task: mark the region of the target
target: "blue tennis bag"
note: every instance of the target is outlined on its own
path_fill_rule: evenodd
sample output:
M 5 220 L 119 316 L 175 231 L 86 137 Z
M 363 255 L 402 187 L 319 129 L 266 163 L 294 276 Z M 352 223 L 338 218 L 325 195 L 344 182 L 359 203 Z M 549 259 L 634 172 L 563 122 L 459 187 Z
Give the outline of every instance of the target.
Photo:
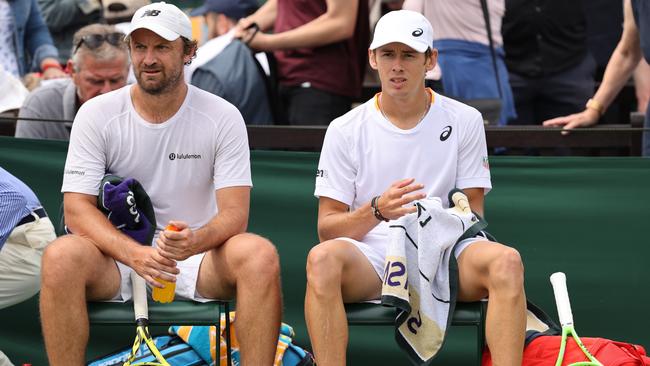
M 186 343 L 179 337 L 175 335 L 161 335 L 153 338 L 155 345 L 167 361 L 173 366 L 206 366 L 208 365 L 191 346 Z M 101 366 L 122 365 L 129 357 L 131 353 L 131 346 L 112 353 L 108 355 L 100 357 L 88 363 L 88 366 Z M 156 362 L 156 358 L 150 352 L 146 344 L 142 343 L 138 352 L 134 364 L 140 364 L 146 362 Z

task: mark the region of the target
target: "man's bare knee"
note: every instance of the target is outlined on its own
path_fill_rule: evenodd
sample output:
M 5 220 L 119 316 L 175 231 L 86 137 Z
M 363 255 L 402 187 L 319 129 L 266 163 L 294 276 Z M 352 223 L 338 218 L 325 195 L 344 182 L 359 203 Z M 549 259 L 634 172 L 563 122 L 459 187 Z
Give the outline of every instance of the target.
M 517 293 L 523 288 L 524 278 L 524 270 L 522 260 L 520 254 L 515 248 L 505 247 L 499 255 L 490 266 L 490 287 L 501 290 Z
M 311 287 L 317 289 L 334 283 L 338 280 L 340 283 L 342 264 L 337 260 L 332 247 L 325 242 L 314 247 L 308 253 L 306 270 L 307 276 L 307 281 Z
M 42 271 L 43 283 L 49 283 L 61 281 L 67 281 L 66 277 L 74 273 L 79 273 L 79 266 L 86 262 L 83 260 L 86 259 L 84 247 L 80 245 L 77 239 L 72 236 L 64 236 L 55 240 L 45 248 L 42 259 Z
M 243 234 L 237 240 L 241 242 L 236 244 L 241 246 L 246 249 L 238 257 L 237 266 L 238 264 L 237 272 L 245 274 L 255 274 L 255 278 L 266 280 L 278 279 L 280 272 L 279 256 L 275 247 L 268 239 L 252 234 Z

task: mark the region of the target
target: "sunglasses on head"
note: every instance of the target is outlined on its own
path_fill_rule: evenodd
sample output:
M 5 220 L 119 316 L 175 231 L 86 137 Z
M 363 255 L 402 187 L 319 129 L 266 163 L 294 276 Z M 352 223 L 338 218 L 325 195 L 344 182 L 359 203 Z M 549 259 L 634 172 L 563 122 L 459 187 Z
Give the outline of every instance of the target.
M 76 53 L 83 43 L 90 49 L 95 49 L 101 46 L 105 41 L 112 45 L 118 47 L 123 43 L 124 34 L 119 32 L 112 32 L 114 33 L 100 34 L 94 34 L 86 35 L 81 38 L 76 45 L 73 53 Z

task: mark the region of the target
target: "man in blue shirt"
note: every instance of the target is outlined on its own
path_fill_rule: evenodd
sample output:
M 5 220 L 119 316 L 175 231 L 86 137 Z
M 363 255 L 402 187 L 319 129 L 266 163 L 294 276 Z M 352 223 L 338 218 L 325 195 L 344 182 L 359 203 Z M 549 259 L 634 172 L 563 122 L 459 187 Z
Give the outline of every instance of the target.
M 27 185 L 1 167 L 0 168 L 0 309 L 4 308 L 23 301 L 33 296 L 40 290 L 40 269 L 41 257 L 45 246 L 55 239 L 56 235 L 53 226 L 35 194 Z M 0 364 L 5 364 L 6 357 L 0 350 Z
M 44 247 L 55 238 L 54 228 L 34 192 L 24 183 L 4 169 L 0 167 L 0 309 L 13 305 L 29 298 L 38 292 L 40 285 L 40 261 Z

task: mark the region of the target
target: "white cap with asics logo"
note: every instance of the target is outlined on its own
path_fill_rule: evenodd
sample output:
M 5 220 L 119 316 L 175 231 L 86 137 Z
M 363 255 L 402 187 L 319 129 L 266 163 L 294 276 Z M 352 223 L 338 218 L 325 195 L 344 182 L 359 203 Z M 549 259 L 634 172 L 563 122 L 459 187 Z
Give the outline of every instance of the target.
M 142 7 L 135 12 L 131 21 L 131 27 L 126 36 L 128 36 L 134 31 L 141 28 L 149 29 L 168 41 L 176 40 L 180 36 L 190 39 L 192 38 L 192 28 L 190 19 L 184 12 L 174 5 L 163 2 L 156 2 Z
M 433 47 L 433 31 L 432 26 L 428 20 L 421 14 L 417 12 L 408 10 L 399 10 L 390 12 L 380 18 L 376 25 L 373 40 L 369 48 L 373 50 L 390 43 L 396 42 L 404 44 L 423 54 L 429 48 Z

